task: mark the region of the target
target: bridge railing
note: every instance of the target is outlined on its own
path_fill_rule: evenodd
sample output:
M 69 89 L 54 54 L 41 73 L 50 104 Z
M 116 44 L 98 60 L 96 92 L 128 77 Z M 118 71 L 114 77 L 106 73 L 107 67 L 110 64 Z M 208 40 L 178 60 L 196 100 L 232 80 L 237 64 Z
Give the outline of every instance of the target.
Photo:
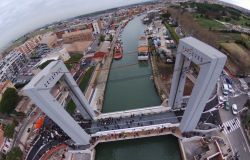
M 169 108 L 162 106 L 153 106 L 155 107 L 150 107 L 137 109 L 122 111 L 107 113 L 100 114 L 97 118 L 98 119 L 108 118 L 113 117 L 111 118 L 127 117 L 131 116 L 131 115 L 152 114 L 164 112 L 168 110 L 169 110 Z

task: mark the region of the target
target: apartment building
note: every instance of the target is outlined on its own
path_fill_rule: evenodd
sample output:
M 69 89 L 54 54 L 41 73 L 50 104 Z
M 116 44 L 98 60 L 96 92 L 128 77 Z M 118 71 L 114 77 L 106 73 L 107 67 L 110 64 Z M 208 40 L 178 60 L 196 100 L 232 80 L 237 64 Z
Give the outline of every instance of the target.
M 39 35 L 37 36 L 26 41 L 26 42 L 19 46 L 14 49 L 15 50 L 20 52 L 27 56 L 31 56 L 30 55 L 39 44 L 39 41 L 40 43 L 42 37 L 40 36 L 42 35 Z
M 10 52 L 9 54 L 0 61 L 0 82 L 5 82 L 3 81 L 9 80 L 13 82 L 14 82 L 15 79 L 20 70 L 22 69 L 26 62 L 26 60 L 25 55 L 20 52 L 15 50 L 15 51 Z
M 92 27 L 93 27 L 94 34 L 99 34 L 101 30 L 101 25 L 100 20 L 96 21 L 98 20 L 94 20 L 92 23 Z

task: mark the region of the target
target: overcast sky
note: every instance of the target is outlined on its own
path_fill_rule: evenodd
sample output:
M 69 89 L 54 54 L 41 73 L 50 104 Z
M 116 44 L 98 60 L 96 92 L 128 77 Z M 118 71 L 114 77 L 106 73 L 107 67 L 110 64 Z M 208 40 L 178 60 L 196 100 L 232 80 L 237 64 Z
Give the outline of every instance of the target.
M 223 1 L 234 4 L 240 6 L 244 8 L 246 8 L 250 10 L 250 0 L 221 0 Z
M 0 49 L 6 46 L 10 41 L 15 39 L 32 30 L 52 22 L 63 19 L 72 17 L 83 14 L 114 7 L 135 3 L 140 2 L 147 1 L 149 0 L 0 0 Z
M 15 39 L 34 29 L 55 21 L 75 16 L 82 14 L 114 7 L 135 3 L 140 2 L 147 1 L 149 0 L 0 0 L 0 49 L 6 46 L 10 41 Z M 250 9 L 250 0 L 223 0 L 225 1 L 240 5 L 241 6 Z

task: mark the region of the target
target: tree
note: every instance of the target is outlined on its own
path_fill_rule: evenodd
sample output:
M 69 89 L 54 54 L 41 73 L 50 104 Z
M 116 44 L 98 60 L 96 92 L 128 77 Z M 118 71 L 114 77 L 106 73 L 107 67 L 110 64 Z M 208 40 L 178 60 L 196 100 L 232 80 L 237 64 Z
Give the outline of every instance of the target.
M 232 19 L 229 17 L 225 17 L 225 21 L 228 22 Z
M 248 99 L 245 104 L 245 108 L 246 106 L 249 110 L 250 108 L 250 99 Z
M 15 88 L 7 88 L 3 94 L 2 99 L 0 103 L 0 112 L 5 114 L 9 114 L 13 112 L 19 100 L 19 96 Z
M 101 34 L 99 38 L 99 42 L 101 42 L 105 41 L 105 35 Z
M 13 147 L 11 151 L 7 153 L 6 158 L 6 160 L 21 160 L 22 158 L 23 153 L 22 152 L 20 148 L 18 147 L 14 147 L 14 149 Z
M 111 33 L 109 36 L 109 41 L 112 42 L 113 40 L 113 35 Z
M 163 14 L 162 13 L 162 18 L 166 20 L 167 18 L 168 20 L 171 15 L 168 11 L 166 12 Z
M 7 124 L 4 129 L 4 136 L 8 138 L 13 138 L 14 133 L 15 129 L 15 125 L 13 124 Z

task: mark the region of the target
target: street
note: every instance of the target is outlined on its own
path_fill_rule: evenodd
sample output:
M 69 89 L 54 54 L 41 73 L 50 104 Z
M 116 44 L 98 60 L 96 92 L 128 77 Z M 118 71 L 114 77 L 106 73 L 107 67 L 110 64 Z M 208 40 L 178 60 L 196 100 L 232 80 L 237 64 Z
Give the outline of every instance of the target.
M 231 110 L 227 111 L 223 109 L 221 109 L 219 110 L 223 126 L 225 127 L 223 132 L 224 132 L 230 143 L 232 148 L 232 152 L 235 154 L 237 151 L 240 156 L 239 158 L 242 160 L 248 160 L 250 155 L 250 149 L 249 145 L 245 136 L 242 128 L 241 125 L 234 121 L 236 117 L 239 120 L 238 114 L 237 116 L 233 115 Z M 237 97 L 229 98 L 230 107 L 233 104 L 237 104 L 238 108 L 238 110 L 241 110 L 243 107 L 248 97 L 246 94 L 243 94 Z

